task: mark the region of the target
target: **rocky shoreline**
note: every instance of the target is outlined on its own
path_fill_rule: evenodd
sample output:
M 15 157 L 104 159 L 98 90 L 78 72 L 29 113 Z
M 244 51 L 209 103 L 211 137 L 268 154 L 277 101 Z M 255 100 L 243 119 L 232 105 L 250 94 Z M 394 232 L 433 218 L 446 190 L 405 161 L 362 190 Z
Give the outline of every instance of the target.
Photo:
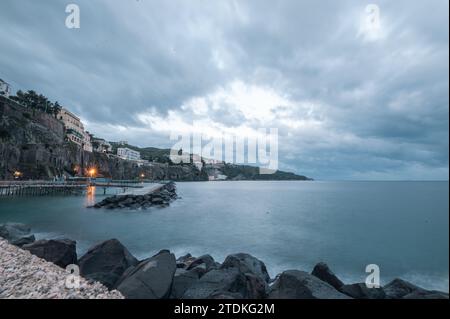
M 117 195 L 110 197 L 106 198 L 98 203 L 97 203 L 89 208 L 123 209 L 126 208 L 133 209 L 145 209 L 149 208 L 153 206 L 161 207 L 165 207 L 169 206 L 172 201 L 178 198 L 176 191 L 176 186 L 174 182 L 168 182 L 156 191 L 150 194 L 140 195 Z
M 32 254 L 28 251 L 15 246 L 0 238 L 0 299 L 123 299 L 124 297 L 117 291 L 110 291 L 105 286 L 98 282 L 90 282 L 84 278 L 80 278 L 78 289 L 70 289 L 66 287 L 66 279 L 69 274 L 62 268 L 50 262 L 48 262 Z
M 364 283 L 344 284 L 330 269 L 325 263 L 318 263 L 310 273 L 298 270 L 287 270 L 270 279 L 265 263 L 250 254 L 240 253 L 229 255 L 221 264 L 209 255 L 194 257 L 189 254 L 177 258 L 168 250 L 162 250 L 154 256 L 141 260 L 136 259 L 117 239 L 107 240 L 91 247 L 82 257 L 77 258 L 75 241 L 67 239 L 41 240 L 35 241 L 27 225 L 8 223 L 0 225 L 0 236 L 17 246 L 0 239 L 0 298 L 119 298 L 123 297 L 133 299 L 449 299 L 448 293 L 427 290 L 400 279 L 396 279 L 381 288 L 367 288 Z M 63 268 L 72 264 L 78 265 L 82 277 L 83 288 L 70 291 L 62 286 L 61 280 L 68 275 Z M 50 284 L 33 286 L 32 282 L 42 280 L 38 273 L 45 273 L 46 277 L 53 277 L 49 282 L 58 283 L 57 290 Z M 32 273 L 31 277 L 23 275 Z

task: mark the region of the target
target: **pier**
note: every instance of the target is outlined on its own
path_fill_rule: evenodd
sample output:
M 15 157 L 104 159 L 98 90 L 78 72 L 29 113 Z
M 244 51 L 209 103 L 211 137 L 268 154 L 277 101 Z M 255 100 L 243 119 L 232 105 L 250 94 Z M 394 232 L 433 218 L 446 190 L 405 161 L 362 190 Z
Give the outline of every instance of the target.
M 42 181 L 0 181 L 0 197 L 25 196 L 40 196 L 63 195 L 80 195 L 91 187 L 96 187 L 103 188 L 105 194 L 107 188 L 122 188 L 124 193 L 130 188 L 135 189 L 142 189 L 146 188 L 142 183 L 135 181 L 133 183 L 130 181 L 112 181 L 108 182 L 91 180 L 92 181 L 68 181 L 64 182 Z

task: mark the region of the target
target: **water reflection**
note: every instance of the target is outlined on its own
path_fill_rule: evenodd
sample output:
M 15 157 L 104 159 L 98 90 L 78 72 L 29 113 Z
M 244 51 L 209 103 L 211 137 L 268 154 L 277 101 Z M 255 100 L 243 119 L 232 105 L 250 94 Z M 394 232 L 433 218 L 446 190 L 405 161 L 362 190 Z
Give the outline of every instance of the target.
M 86 206 L 93 206 L 95 204 L 95 200 L 96 188 L 95 186 L 90 186 L 87 188 L 86 195 Z

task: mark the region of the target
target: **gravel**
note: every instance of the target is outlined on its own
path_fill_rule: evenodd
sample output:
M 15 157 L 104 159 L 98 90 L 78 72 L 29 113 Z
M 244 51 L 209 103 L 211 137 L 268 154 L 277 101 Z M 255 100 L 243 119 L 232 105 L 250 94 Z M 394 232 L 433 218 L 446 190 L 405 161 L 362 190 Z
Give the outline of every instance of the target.
M 123 299 L 124 297 L 116 290 L 110 291 L 104 286 L 97 282 L 89 282 L 85 279 L 80 277 L 80 283 L 79 288 L 66 288 L 66 281 L 69 274 L 66 270 L 33 255 L 29 252 L 21 249 L 8 243 L 8 242 L 0 238 L 0 299 L 8 298 L 9 299 Z

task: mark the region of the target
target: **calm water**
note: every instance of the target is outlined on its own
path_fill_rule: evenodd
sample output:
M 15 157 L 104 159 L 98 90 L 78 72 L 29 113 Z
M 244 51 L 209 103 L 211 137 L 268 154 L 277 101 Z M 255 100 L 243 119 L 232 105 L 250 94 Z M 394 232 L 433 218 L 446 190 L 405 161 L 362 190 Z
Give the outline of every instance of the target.
M 209 253 L 220 262 L 227 254 L 237 252 L 248 252 L 263 260 L 267 265 L 272 277 L 282 270 L 295 268 L 310 271 L 315 263 L 325 260 L 336 273 L 346 281 L 365 281 L 365 265 L 374 263 L 380 266 L 382 279 L 384 283 L 395 277 L 402 277 L 424 287 L 448 291 L 449 263 L 449 182 L 217 182 L 213 183 L 178 183 L 178 193 L 182 198 L 173 203 L 169 208 L 144 211 L 109 211 L 84 208 L 92 198 L 74 197 L 0 199 L 0 222 L 11 221 L 28 223 L 39 237 L 56 237 L 65 236 L 77 240 L 79 253 L 83 253 L 89 246 L 99 241 L 111 238 L 118 238 L 139 258 L 147 257 L 163 248 L 169 248 L 178 255 L 190 252 L 194 255 Z

